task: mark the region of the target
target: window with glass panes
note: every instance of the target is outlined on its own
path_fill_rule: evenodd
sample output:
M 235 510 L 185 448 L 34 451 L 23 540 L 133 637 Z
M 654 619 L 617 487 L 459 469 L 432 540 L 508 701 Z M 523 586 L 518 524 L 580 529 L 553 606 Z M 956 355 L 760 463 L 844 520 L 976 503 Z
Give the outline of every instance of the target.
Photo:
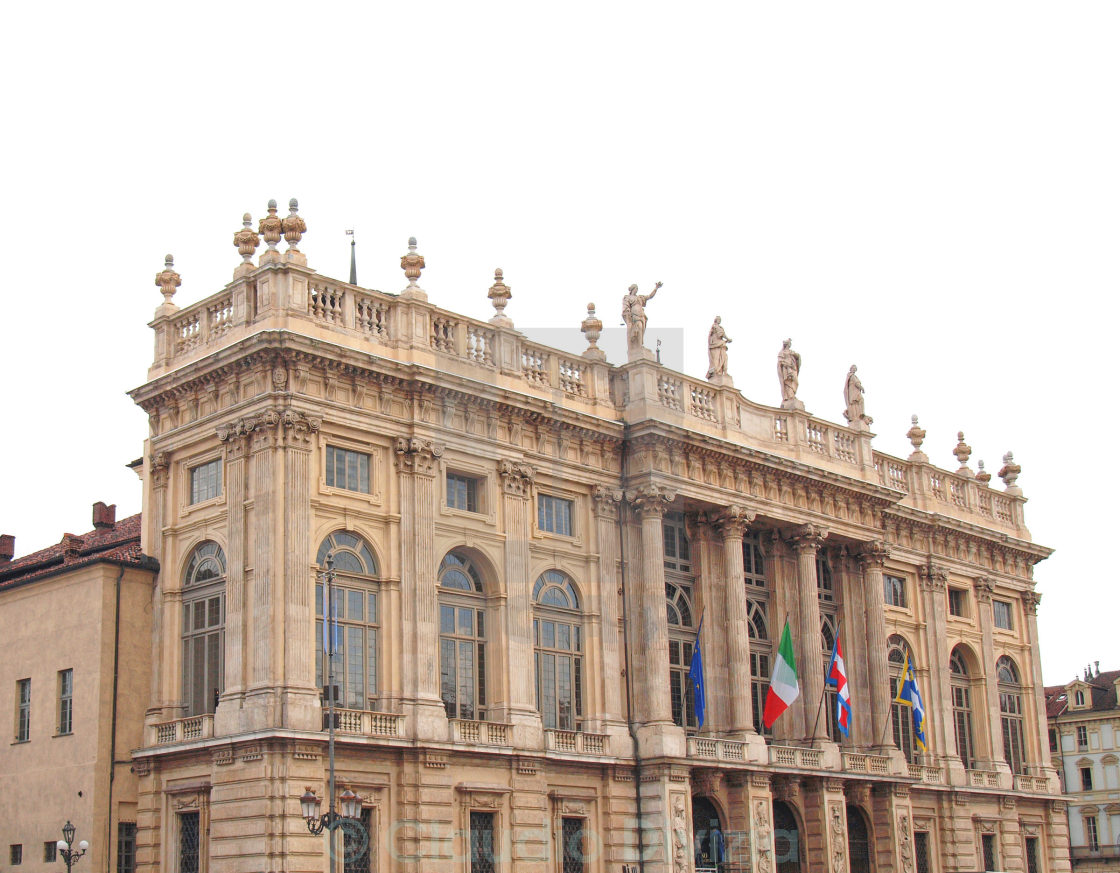
M 929 836 L 928 832 L 920 831 L 914 831 L 914 838 L 916 873 L 931 873 L 929 842 Z
M 976 761 L 973 732 L 971 701 L 971 680 L 964 656 L 959 648 L 954 648 L 950 658 L 950 682 L 955 736 L 958 755 L 966 769 L 973 769 Z
M 967 595 L 966 590 L 950 587 L 948 589 L 948 611 L 951 616 L 962 617 L 967 616 Z
M 117 873 L 135 873 L 136 865 L 136 822 L 118 822 Z
M 343 873 L 370 873 L 372 852 L 372 809 L 363 807 L 359 818 L 344 821 L 342 826 L 343 838 Z
M 57 732 L 61 735 L 71 733 L 73 724 L 73 669 L 67 669 L 58 672 L 58 721 Z
M 769 615 L 770 589 L 758 533 L 747 533 L 743 541 L 744 585 L 747 604 L 748 630 L 750 646 L 752 717 L 756 732 L 769 736 L 772 732 L 763 727 L 763 714 L 771 671 L 772 645 L 769 632 Z
M 818 599 L 822 604 L 835 602 L 835 593 L 832 573 L 830 563 L 823 549 L 818 551 L 816 563 Z
M 671 713 L 674 723 L 686 729 L 695 729 L 697 725 L 694 704 L 694 692 L 688 673 L 692 658 L 695 639 L 690 586 L 666 582 L 666 602 L 669 630 L 670 688 Z
M 1039 840 L 1037 837 L 1025 837 L 1025 852 L 1027 868 L 1027 873 L 1040 873 L 1039 856 L 1038 846 Z
M 317 553 L 317 564 L 321 569 L 316 588 L 316 668 L 321 687 L 328 686 L 328 665 L 324 652 L 325 585 L 322 576 L 329 555 L 333 561 L 333 611 L 337 625 L 334 643 L 333 681 L 338 693 L 337 703 L 346 709 L 375 710 L 379 690 L 378 679 L 380 635 L 380 610 L 377 562 L 370 546 L 360 535 L 351 531 L 336 531 L 325 538 Z
M 1005 601 L 992 599 L 993 622 L 995 627 L 1009 630 L 1013 629 L 1011 604 Z
M 447 507 L 470 512 L 480 512 L 479 494 L 481 480 L 467 475 L 448 472 L 446 478 Z
M 674 571 L 686 574 L 692 574 L 690 550 L 683 515 L 675 512 L 669 512 L 664 515 L 662 522 L 664 553 L 664 565 L 667 571 Z
M 43 847 L 44 848 L 43 857 L 43 861 L 49 863 L 57 861 L 57 841 L 52 840 L 50 841 L 45 841 Z
M 891 714 L 892 732 L 895 745 L 902 751 L 907 761 L 913 763 L 917 752 L 914 744 L 912 712 L 910 707 L 896 701 L 901 674 L 909 649 L 908 645 L 900 636 L 892 635 L 888 640 L 888 663 L 890 672 Z
M 826 684 L 824 690 L 823 713 L 826 727 L 829 738 L 837 743 L 842 743 L 845 739 L 840 731 L 837 717 L 838 691 L 834 686 Z M 822 610 L 821 615 L 821 635 L 822 657 L 825 667 L 830 663 L 838 629 L 838 617 L 834 612 Z
M 562 851 L 562 873 L 584 873 L 586 857 L 586 820 L 582 818 L 575 818 L 563 817 L 561 832 L 563 842 Z
M 495 873 L 496 868 L 495 857 L 495 813 L 471 811 L 469 821 L 470 859 L 470 873 Z
M 545 728 L 581 731 L 583 713 L 582 690 L 582 632 L 577 594 L 570 579 L 560 571 L 550 570 L 540 576 L 534 586 L 533 594 L 534 608 L 535 678 L 537 706 Z
M 327 486 L 357 492 L 370 493 L 370 455 L 363 453 L 327 445 L 325 463 L 326 463 L 325 480 Z
M 179 813 L 179 861 L 177 873 L 199 873 L 200 867 L 200 844 L 199 811 Z
M 439 593 L 441 695 L 449 718 L 485 720 L 486 692 L 485 605 L 481 575 L 467 555 L 454 551 L 444 556 L 438 575 Z
M 182 610 L 182 696 L 187 716 L 191 716 L 214 712 L 223 685 L 224 643 L 224 622 L 226 562 L 222 549 L 215 542 L 204 542 L 193 550 L 184 576 Z
M 1076 737 L 1078 750 L 1084 750 L 1088 748 L 1087 726 L 1082 725 L 1076 726 Z
M 888 574 L 883 574 L 884 593 L 885 605 L 903 608 L 907 607 L 905 580 L 901 577 Z
M 221 492 L 221 459 L 214 460 L 191 468 L 189 472 L 190 486 L 190 504 L 196 504 L 220 496 Z
M 981 834 L 982 854 L 985 871 L 994 871 L 999 869 L 997 865 L 996 842 L 995 834 Z
M 31 694 L 31 678 L 26 678 L 17 681 L 16 698 L 17 709 L 16 714 L 16 742 L 25 742 L 29 741 Z
M 538 530 L 565 536 L 572 536 L 572 518 L 573 502 L 567 499 L 545 494 L 538 494 Z
M 1096 815 L 1089 815 L 1084 818 L 1085 831 L 1088 846 L 1091 851 L 1099 851 L 1100 847 L 1098 821 Z
M 1004 757 L 1013 774 L 1025 774 L 1023 716 L 1023 698 L 1018 669 L 1012 660 L 1004 656 L 996 662 L 1004 752 Z

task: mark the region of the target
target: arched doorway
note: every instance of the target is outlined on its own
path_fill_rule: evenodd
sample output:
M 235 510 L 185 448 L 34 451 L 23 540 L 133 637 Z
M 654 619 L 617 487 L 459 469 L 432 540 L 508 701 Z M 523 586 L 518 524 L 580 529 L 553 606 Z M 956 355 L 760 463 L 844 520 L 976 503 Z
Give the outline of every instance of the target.
M 850 873 L 871 873 L 871 852 L 869 831 L 865 817 L 859 808 L 852 806 L 847 806 L 848 853 Z
M 715 871 L 724 860 L 725 847 L 722 826 L 718 812 L 709 798 L 695 795 L 692 800 L 692 812 L 694 847 L 694 862 L 697 873 L 705 871 Z
M 801 857 L 801 843 L 797 819 L 792 809 L 785 802 L 774 800 L 773 808 L 776 873 L 802 873 Z

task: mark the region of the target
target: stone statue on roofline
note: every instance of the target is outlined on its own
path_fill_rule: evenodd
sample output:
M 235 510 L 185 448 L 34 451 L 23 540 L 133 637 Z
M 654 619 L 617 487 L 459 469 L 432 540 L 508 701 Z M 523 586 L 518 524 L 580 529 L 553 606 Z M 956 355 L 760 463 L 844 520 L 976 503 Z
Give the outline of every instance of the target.
M 865 414 L 864 399 L 864 390 L 861 382 L 856 374 L 857 367 L 853 364 L 849 369 L 844 388 L 844 398 L 846 406 L 844 416 L 853 428 L 860 430 L 868 428 L 873 420 Z
M 732 381 L 727 372 L 728 363 L 727 346 L 732 340 L 727 335 L 722 325 L 720 316 L 716 316 L 709 332 L 708 341 L 709 367 L 706 378 L 718 386 L 732 386 Z
M 647 322 L 647 317 L 645 313 L 645 306 L 655 295 L 663 283 L 659 281 L 649 295 L 639 295 L 637 284 L 632 284 L 623 299 L 622 317 L 627 329 L 628 361 L 652 358 L 652 354 L 644 346 L 644 338 Z
M 778 363 L 777 367 L 780 383 L 782 398 L 781 408 L 795 410 L 805 410 L 804 404 L 796 398 L 801 362 L 801 355 L 791 349 L 791 339 L 785 339 L 778 357 Z

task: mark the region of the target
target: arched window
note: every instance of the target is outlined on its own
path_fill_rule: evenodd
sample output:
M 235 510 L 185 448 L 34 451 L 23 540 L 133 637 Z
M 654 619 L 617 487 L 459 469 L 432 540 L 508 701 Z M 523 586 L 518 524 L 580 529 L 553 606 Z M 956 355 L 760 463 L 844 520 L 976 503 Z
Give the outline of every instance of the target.
M 691 586 L 666 581 L 666 605 L 669 629 L 670 677 L 670 696 L 672 717 L 675 725 L 694 730 L 697 726 L 692 685 L 688 678 L 688 670 L 691 662 L 695 640 L 695 632 L 691 599 Z
M 752 715 L 755 732 L 767 735 L 773 733 L 763 727 L 763 712 L 771 674 L 771 660 L 773 648 L 770 637 L 769 626 L 770 585 L 766 572 L 766 567 L 758 533 L 747 533 L 743 540 L 744 583 L 747 603 L 748 631 L 750 639 L 750 654 Z
M 333 562 L 333 580 L 334 612 L 338 627 L 334 643 L 333 682 L 338 692 L 337 704 L 349 709 L 376 710 L 379 686 L 378 677 L 380 633 L 379 573 L 377 561 L 368 543 L 357 533 L 339 530 L 325 537 L 318 550 L 315 562 L 324 571 L 329 557 Z M 316 666 L 321 685 L 326 688 L 333 681 L 324 662 L 323 625 L 325 587 L 321 574 L 316 585 Z
M 964 654 L 959 646 L 952 650 L 949 664 L 950 668 L 950 682 L 955 736 L 958 755 L 966 769 L 974 769 L 976 760 L 971 707 L 971 679 Z
M 833 603 L 835 598 L 832 573 L 829 560 L 823 550 L 818 550 L 816 563 L 817 577 L 818 599 L 825 603 Z
M 183 579 L 182 664 L 182 693 L 186 714 L 192 716 L 214 712 L 219 695 L 224 686 L 224 639 L 226 560 L 222 550 L 216 542 L 208 541 L 196 546 L 189 559 Z
M 1014 662 L 1006 655 L 998 659 L 996 667 L 1000 705 L 1001 721 L 1005 760 L 1014 774 L 1025 774 L 1023 716 L 1023 698 L 1019 671 Z
M 569 577 L 557 570 L 548 570 L 539 577 L 533 588 L 536 692 L 538 710 L 542 713 L 543 727 L 570 731 L 582 729 L 583 708 L 582 693 L 582 630 L 578 596 Z
M 895 744 L 903 753 L 908 762 L 913 762 L 917 751 L 914 744 L 912 712 L 910 707 L 897 702 L 896 697 L 904 663 L 908 655 L 912 662 L 912 654 L 909 646 L 903 638 L 897 635 L 893 635 L 888 638 L 888 662 L 890 675 L 891 713 L 892 732 Z
M 1085 705 L 1085 698 L 1084 693 L 1081 689 L 1075 692 L 1075 705 L 1080 707 Z
M 440 649 L 441 695 L 449 718 L 485 720 L 486 695 L 485 628 L 485 604 L 481 574 L 472 560 L 466 553 L 456 550 L 444 556 L 438 572 L 440 622 Z
M 818 550 L 816 563 L 818 595 L 821 623 L 822 670 L 826 669 L 831 657 L 836 638 L 838 623 L 838 606 L 832 573 L 828 557 L 823 550 Z M 841 742 L 843 738 L 836 720 L 837 694 L 836 689 L 826 684 L 823 706 L 826 729 L 829 737 L 835 742 Z

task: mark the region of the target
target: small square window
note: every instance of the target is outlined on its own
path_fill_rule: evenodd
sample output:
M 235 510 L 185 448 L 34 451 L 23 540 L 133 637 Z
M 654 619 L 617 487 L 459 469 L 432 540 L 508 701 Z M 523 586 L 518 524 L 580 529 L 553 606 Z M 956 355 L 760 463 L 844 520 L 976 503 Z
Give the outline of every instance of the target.
M 572 517 L 573 501 L 545 494 L 538 494 L 538 527 L 541 531 L 545 531 L 565 536 L 572 536 Z
M 222 479 L 221 459 L 214 460 L 197 466 L 190 469 L 190 504 L 195 504 L 218 497 L 221 493 Z
M 992 603 L 994 625 L 998 628 L 1009 630 L 1013 629 L 1011 604 L 1009 602 L 1000 600 L 993 600 Z
M 905 580 L 900 577 L 885 574 L 883 578 L 884 584 L 884 597 L 887 605 L 903 608 L 907 607 L 906 591 Z
M 447 507 L 476 513 L 481 511 L 479 498 L 483 480 L 463 474 L 449 472 L 446 477 L 447 491 Z
M 10 844 L 10 864 L 14 866 L 22 864 L 22 844 Z
M 57 859 L 57 841 L 46 841 L 44 844 L 44 862 L 55 862 Z
M 365 493 L 370 493 L 370 478 L 369 473 L 370 455 L 359 452 L 328 446 L 326 450 L 326 486 L 334 488 Z
M 964 617 L 968 615 L 967 606 L 967 592 L 962 589 L 949 587 L 948 592 L 948 610 L 950 615 L 960 617 Z

